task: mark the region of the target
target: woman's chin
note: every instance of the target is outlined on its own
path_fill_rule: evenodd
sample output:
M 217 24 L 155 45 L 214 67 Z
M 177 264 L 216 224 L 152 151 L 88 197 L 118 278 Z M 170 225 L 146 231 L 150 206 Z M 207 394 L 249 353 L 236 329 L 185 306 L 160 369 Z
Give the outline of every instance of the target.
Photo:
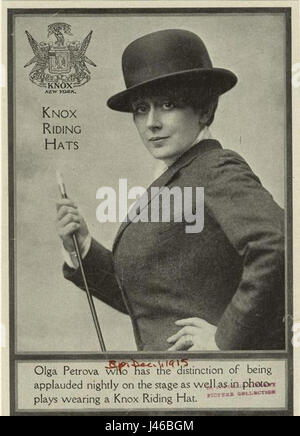
M 163 160 L 176 160 L 177 158 L 180 154 L 173 151 L 167 150 L 165 150 L 157 148 L 158 149 L 151 150 L 151 152 L 152 156 L 156 159 Z

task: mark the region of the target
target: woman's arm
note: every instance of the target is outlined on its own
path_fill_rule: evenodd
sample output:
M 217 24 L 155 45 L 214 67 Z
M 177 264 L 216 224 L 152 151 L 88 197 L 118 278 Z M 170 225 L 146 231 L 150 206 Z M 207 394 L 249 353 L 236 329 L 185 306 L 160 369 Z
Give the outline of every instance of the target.
M 83 264 L 88 282 L 92 295 L 119 311 L 128 314 L 128 312 L 123 300 L 121 291 L 117 283 L 114 273 L 112 257 L 112 253 L 94 239 L 92 239 L 91 246 L 86 256 L 83 260 Z M 85 290 L 80 270 L 71 268 L 65 263 L 63 267 L 63 271 L 64 277 L 72 282 L 81 289 Z
M 243 259 L 243 273 L 237 290 L 220 321 L 216 333 L 216 343 L 221 350 L 251 349 L 257 335 L 268 334 L 267 330 L 272 328 L 267 321 L 272 319 L 277 313 L 283 317 L 283 310 L 285 298 L 284 283 L 284 212 L 275 202 L 270 194 L 266 191 L 245 161 L 236 153 L 223 150 L 218 159 L 213 160 L 209 173 L 211 181 L 205 191 L 205 202 L 209 212 L 222 228 L 231 243 Z M 282 319 L 282 331 L 284 327 Z
M 117 283 L 114 273 L 112 253 L 100 244 L 92 239 L 90 247 L 83 260 L 83 264 L 85 271 L 88 284 L 93 295 L 114 308 L 122 312 L 127 314 L 128 312 L 123 300 L 121 291 Z M 88 228 L 84 219 L 80 213 L 75 203 L 69 199 L 61 199 L 57 204 L 57 212 L 56 225 L 58 234 L 62 241 L 65 250 L 70 254 L 74 249 L 72 235 L 75 231 L 77 236 L 79 247 L 83 247 L 85 242 L 89 235 Z M 73 269 L 65 263 L 63 267 L 63 271 L 65 278 L 71 281 L 81 289 L 85 290 L 80 270 L 76 264 Z

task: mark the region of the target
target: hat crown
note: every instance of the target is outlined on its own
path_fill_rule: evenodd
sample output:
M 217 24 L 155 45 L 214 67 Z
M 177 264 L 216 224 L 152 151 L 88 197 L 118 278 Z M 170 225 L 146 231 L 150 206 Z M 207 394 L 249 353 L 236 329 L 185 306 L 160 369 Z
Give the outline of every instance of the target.
M 180 72 L 196 69 L 209 69 L 213 67 L 207 50 L 203 42 L 199 36 L 189 31 L 176 29 L 170 29 L 152 33 L 142 37 L 134 41 L 125 49 L 122 59 L 122 66 L 125 83 L 127 88 L 134 86 L 146 81 L 155 79 L 157 77 L 171 75 Z

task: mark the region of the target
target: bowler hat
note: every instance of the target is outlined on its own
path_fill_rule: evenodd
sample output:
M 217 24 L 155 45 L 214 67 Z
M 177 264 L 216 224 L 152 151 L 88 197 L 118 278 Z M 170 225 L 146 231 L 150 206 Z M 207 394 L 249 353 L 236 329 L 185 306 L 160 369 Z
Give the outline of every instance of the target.
M 132 96 L 139 92 L 150 87 L 163 86 L 166 82 L 172 80 L 175 84 L 179 81 L 196 87 L 197 85 L 211 88 L 214 94 L 218 96 L 230 90 L 237 82 L 237 78 L 235 74 L 227 69 L 219 68 L 214 68 L 205 45 L 199 36 L 189 31 L 177 29 L 169 29 L 155 32 L 144 36 L 132 42 L 124 51 L 122 58 L 122 66 L 125 83 L 127 89 L 114 95 L 108 99 L 107 104 L 111 109 L 119 111 L 128 112 L 132 112 L 131 103 Z

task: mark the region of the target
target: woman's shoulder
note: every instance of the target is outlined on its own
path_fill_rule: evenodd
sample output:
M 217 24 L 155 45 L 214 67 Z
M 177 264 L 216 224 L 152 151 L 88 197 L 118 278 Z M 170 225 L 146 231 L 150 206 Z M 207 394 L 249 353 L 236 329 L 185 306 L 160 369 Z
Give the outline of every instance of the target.
M 247 161 L 237 152 L 231 149 L 223 148 L 221 145 L 203 154 L 200 153 L 190 165 L 189 173 L 192 178 L 197 178 L 199 177 L 207 182 L 212 181 L 215 183 L 219 180 L 231 178 L 231 180 L 234 176 L 241 177 L 249 177 L 257 182 L 261 183 L 259 179 L 254 173 Z
M 220 142 L 215 140 L 216 146 L 201 156 L 201 152 L 199 156 L 198 155 L 199 160 L 202 160 L 204 165 L 214 167 L 218 166 L 218 165 L 234 163 L 238 163 L 249 166 L 244 158 L 237 152 L 231 149 L 223 147 Z

